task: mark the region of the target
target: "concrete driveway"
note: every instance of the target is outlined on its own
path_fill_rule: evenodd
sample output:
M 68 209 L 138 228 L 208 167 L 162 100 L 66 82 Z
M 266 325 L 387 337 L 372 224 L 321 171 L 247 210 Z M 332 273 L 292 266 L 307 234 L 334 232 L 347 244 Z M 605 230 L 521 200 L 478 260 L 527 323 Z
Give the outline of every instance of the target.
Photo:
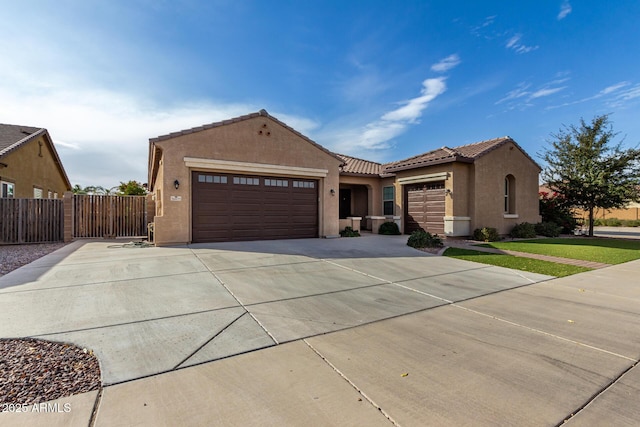
M 33 337 L 73 343 L 94 350 L 101 362 L 104 390 L 60 400 L 74 405 L 70 414 L 0 414 L 0 418 L 52 424 L 107 425 L 245 425 L 249 424 L 400 425 L 486 424 L 555 425 L 571 417 L 570 422 L 617 424 L 640 421 L 640 410 L 628 400 L 640 398 L 636 365 L 640 351 L 640 291 L 637 286 L 638 261 L 562 279 L 423 254 L 406 246 L 406 236 L 366 236 L 356 239 L 319 239 L 196 245 L 168 248 L 127 248 L 120 242 L 75 242 L 61 250 L 0 278 L 0 337 Z

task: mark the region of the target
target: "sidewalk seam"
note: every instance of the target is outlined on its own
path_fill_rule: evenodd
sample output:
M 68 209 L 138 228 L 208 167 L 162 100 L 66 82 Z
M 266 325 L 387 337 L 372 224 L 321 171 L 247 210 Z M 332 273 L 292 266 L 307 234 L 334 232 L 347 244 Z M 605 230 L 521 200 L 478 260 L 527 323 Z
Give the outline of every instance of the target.
M 343 373 L 324 356 L 308 342 L 306 338 L 301 340 L 335 372 L 347 382 L 368 402 L 373 406 L 395 426 L 399 426 L 401 425 L 397 422 L 382 408 L 371 398 Z
M 101 403 L 102 396 L 104 388 L 101 384 L 96 397 L 93 408 L 88 424 L 88 427 L 94 427 L 96 422 L 98 410 Z

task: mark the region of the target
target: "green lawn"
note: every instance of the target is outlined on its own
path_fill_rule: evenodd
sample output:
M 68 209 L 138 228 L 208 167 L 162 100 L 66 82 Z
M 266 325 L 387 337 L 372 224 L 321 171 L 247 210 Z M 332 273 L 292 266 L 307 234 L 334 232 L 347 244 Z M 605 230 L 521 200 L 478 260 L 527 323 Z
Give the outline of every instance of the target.
M 539 239 L 488 243 L 481 246 L 539 254 L 611 264 L 619 264 L 640 258 L 640 240 L 626 240 L 591 238 L 554 238 L 552 239 Z
M 449 248 L 444 252 L 444 256 L 498 266 L 536 273 L 559 277 L 562 277 L 591 270 L 588 268 L 556 263 L 528 258 L 511 256 L 510 255 L 494 254 L 471 250 L 456 248 Z

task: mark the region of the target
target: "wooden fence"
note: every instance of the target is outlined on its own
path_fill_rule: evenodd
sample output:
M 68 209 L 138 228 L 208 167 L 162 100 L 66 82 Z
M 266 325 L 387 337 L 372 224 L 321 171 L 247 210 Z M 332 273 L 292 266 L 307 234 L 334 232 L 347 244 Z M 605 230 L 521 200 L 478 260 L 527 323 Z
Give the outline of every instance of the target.
M 98 237 L 102 238 L 129 237 L 147 236 L 146 196 L 114 196 L 92 195 L 74 195 L 72 216 L 73 226 L 73 237 L 87 238 Z
M 0 198 L 0 244 L 11 244 L 53 242 L 64 240 L 64 207 L 63 200 L 57 199 L 24 199 Z
M 74 238 L 106 238 L 147 236 L 147 201 L 145 196 L 116 196 L 74 195 L 67 193 L 63 199 L 24 199 L 0 198 L 0 244 L 40 243 L 65 241 Z

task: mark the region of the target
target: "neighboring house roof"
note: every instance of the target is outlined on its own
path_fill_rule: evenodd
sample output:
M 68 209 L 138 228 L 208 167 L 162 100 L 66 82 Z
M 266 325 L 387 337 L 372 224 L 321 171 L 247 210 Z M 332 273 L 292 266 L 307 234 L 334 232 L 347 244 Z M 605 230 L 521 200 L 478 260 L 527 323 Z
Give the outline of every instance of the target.
M 539 165 L 509 136 L 482 141 L 475 143 L 452 148 L 444 147 L 402 160 L 382 165 L 384 173 L 392 173 L 399 171 L 423 167 L 445 163 L 457 162 L 472 163 L 479 158 L 509 142 L 512 143 L 540 169 Z
M 35 127 L 16 125 L 4 124 L 0 124 L 0 159 L 22 146 L 22 145 L 42 136 L 50 148 L 55 162 L 68 190 L 72 189 L 70 182 L 47 129 Z
M 5 124 L 0 124 L 0 158 L 12 151 L 16 148 L 34 137 L 34 135 L 43 129 L 34 127 Z
M 380 175 L 382 172 L 382 164 L 353 157 L 341 154 L 337 154 L 338 157 L 343 160 L 344 164 L 341 168 L 341 174 L 358 175 Z

